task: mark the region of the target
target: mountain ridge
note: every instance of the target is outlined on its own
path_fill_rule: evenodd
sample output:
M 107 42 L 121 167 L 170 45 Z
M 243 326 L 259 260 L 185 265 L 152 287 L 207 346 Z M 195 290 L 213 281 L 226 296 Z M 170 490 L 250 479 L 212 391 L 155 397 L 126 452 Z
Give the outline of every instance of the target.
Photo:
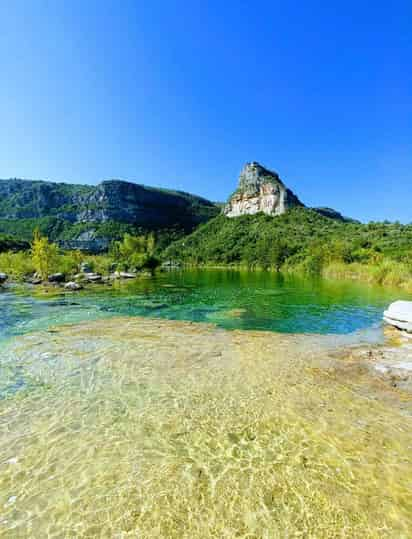
M 121 238 L 125 232 L 136 234 L 150 230 L 169 238 L 166 242 L 175 240 L 194 231 L 198 226 L 221 214 L 231 218 L 247 214 L 263 213 L 272 216 L 280 215 L 296 207 L 307 208 L 280 178 L 278 174 L 255 162 L 249 162 L 243 167 L 235 193 L 224 204 L 213 202 L 203 197 L 183 191 L 149 186 L 122 179 L 107 179 L 95 185 L 18 178 L 0 179 L 0 233 L 14 235 L 17 239 L 30 240 L 34 229 L 38 228 L 53 241 L 66 242 L 66 245 L 74 245 L 77 240 L 80 249 L 82 245 L 109 245 L 111 240 Z M 340 213 L 328 208 L 312 208 L 318 213 L 333 220 L 347 221 Z

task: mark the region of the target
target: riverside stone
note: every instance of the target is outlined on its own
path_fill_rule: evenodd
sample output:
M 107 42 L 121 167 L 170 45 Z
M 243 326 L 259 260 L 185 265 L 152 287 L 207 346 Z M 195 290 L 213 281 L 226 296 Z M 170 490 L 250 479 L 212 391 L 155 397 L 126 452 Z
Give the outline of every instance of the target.
M 67 282 L 64 287 L 64 288 L 71 291 L 75 291 L 83 289 L 83 286 L 76 282 L 73 281 Z
M 102 275 L 98 273 L 85 273 L 84 276 L 84 280 L 91 282 L 98 282 L 102 281 Z
M 4 284 L 8 279 L 8 275 L 6 273 L 0 272 L 0 285 Z
M 389 324 L 399 329 L 407 331 L 412 333 L 412 301 L 403 301 L 399 300 L 392 303 L 384 313 L 384 321 Z
M 64 274 L 62 273 L 57 273 L 49 275 L 48 280 L 49 282 L 54 283 L 60 283 L 64 282 L 65 278 Z

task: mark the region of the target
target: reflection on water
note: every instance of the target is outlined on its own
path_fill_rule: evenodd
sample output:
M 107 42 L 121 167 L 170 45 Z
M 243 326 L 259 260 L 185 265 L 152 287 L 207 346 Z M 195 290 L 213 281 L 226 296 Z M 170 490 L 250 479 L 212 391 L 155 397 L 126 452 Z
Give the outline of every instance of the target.
M 24 384 L 20 390 L 9 392 L 0 403 L 0 537 L 123 538 L 283 538 L 288 537 L 329 538 L 406 538 L 412 536 L 412 510 L 411 421 L 403 406 L 388 406 L 362 370 L 352 369 L 342 377 L 324 346 L 328 338 L 253 332 L 229 332 L 203 325 L 145 319 L 115 318 L 29 334 L 11 341 L 1 349 L 2 379 Z M 245 315 L 237 305 L 233 320 Z
M 384 307 L 391 301 L 399 297 L 399 292 L 388 292 L 383 289 L 363 286 L 356 283 L 304 280 L 267 273 L 228 271 L 184 271 L 160 275 L 155 278 L 115 284 L 112 288 L 103 291 L 99 288 L 83 293 L 68 293 L 60 297 L 36 298 L 4 292 L 0 293 L 0 337 L 44 328 L 52 325 L 104 318 L 120 315 L 134 315 L 213 323 L 228 329 L 257 329 L 291 333 L 345 334 L 372 328 L 379 328 Z

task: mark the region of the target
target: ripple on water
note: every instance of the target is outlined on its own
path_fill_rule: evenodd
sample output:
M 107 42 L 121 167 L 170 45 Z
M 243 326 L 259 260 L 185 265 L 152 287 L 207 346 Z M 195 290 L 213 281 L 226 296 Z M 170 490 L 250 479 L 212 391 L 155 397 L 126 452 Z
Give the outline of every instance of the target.
M 168 537 L 173 538 L 253 536 L 330 538 L 409 537 L 412 533 L 411 457 L 412 431 L 409 420 L 397 408 L 375 398 L 377 390 L 361 370 L 351 369 L 344 379 L 327 354 L 328 338 L 282 335 L 254 332 L 228 332 L 208 326 L 157 320 L 121 318 L 61 328 L 55 333 L 40 332 L 11 341 L 1 353 L 20 366 L 22 375 L 33 377 L 44 385 L 0 402 L 0 455 L 0 535 L 21 537 Z

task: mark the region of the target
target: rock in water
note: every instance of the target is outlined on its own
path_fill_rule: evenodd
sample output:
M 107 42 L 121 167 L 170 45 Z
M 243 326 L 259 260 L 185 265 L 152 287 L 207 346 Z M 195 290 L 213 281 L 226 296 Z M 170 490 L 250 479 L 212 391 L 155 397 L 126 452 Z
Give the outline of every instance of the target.
M 57 273 L 49 275 L 48 280 L 49 282 L 54 283 L 60 283 L 64 282 L 65 278 L 64 274 L 62 273 Z
M 399 329 L 407 331 L 412 333 L 412 301 L 396 301 L 392 303 L 384 313 L 384 321 L 389 324 Z
M 102 275 L 98 273 L 88 273 L 84 274 L 84 280 L 91 282 L 98 282 L 102 281 Z
M 240 175 L 238 188 L 235 193 L 231 196 L 223 211 L 226 216 L 231 217 L 247 214 L 255 214 L 259 212 L 263 212 L 270 215 L 279 215 L 284 213 L 291 207 L 303 205 L 295 194 L 287 188 L 276 173 L 268 170 L 256 162 L 246 163 Z
M 66 283 L 64 287 L 67 290 L 71 291 L 75 291 L 83 289 L 83 286 L 76 282 L 72 281 Z
M 8 275 L 5 273 L 0 273 L 0 285 L 4 284 L 8 279 Z

